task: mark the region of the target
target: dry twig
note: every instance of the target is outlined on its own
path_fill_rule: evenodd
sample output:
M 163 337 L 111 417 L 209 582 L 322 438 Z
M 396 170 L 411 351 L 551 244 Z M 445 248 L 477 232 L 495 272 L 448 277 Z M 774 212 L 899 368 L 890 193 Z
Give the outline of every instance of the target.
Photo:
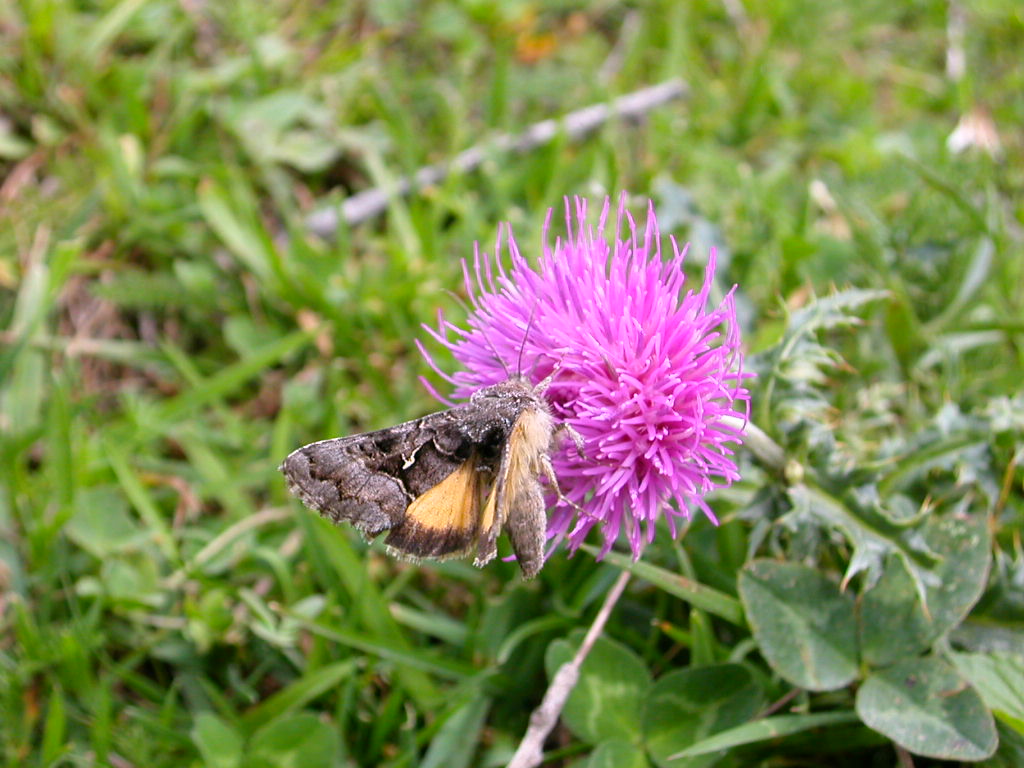
M 554 676 L 540 704 L 531 715 L 529 726 L 507 768 L 533 768 L 542 762 L 544 742 L 554 727 L 578 679 L 581 666 L 601 633 L 614 607 L 628 583 L 631 574 L 624 570 L 613 585 L 573 659 L 560 667 Z
M 511 151 L 524 152 L 550 141 L 561 133 L 571 139 L 576 139 L 591 132 L 612 118 L 636 118 L 662 104 L 686 94 L 686 87 L 682 80 L 674 79 L 664 83 L 639 90 L 616 99 L 609 104 L 595 104 L 568 114 L 563 119 L 548 119 L 534 124 L 519 134 L 500 134 L 457 155 L 450 161 L 425 166 L 410 176 L 403 177 L 388 187 L 376 187 L 348 197 L 339 206 L 319 211 L 308 217 L 306 224 L 310 231 L 323 238 L 332 238 L 343 220 L 349 227 L 383 213 L 390 199 L 442 182 L 451 172 L 463 173 L 473 170 L 495 153 Z

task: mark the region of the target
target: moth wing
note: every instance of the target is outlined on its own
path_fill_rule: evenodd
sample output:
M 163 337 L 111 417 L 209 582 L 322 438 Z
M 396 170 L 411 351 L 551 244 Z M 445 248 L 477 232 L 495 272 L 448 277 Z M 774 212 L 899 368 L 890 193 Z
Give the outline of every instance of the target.
M 477 536 L 480 523 L 480 505 L 482 474 L 475 455 L 471 455 L 464 463 L 440 482 L 412 501 L 406 510 L 403 520 L 391 530 L 385 540 L 387 546 L 403 554 L 418 558 L 425 557 L 442 558 L 463 555 L 471 548 Z
M 454 411 L 442 411 L 383 430 L 313 443 L 296 450 L 285 459 L 280 468 L 286 478 L 289 490 L 307 506 L 334 522 L 350 522 L 366 535 L 372 537 L 401 523 L 408 507 L 413 501 L 443 481 L 462 466 L 472 451 L 472 446 L 456 428 L 457 417 Z

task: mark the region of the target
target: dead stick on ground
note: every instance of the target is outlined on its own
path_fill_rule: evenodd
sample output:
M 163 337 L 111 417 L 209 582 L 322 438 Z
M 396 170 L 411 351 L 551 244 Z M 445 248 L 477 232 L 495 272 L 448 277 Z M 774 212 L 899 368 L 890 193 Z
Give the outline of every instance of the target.
M 565 704 L 578 679 L 581 666 L 601 633 L 612 611 L 630 578 L 629 571 L 623 571 L 611 588 L 574 658 L 560 667 L 554 676 L 540 704 L 531 715 L 529 726 L 507 768 L 533 768 L 542 762 L 544 742 L 555 726 Z
M 306 224 L 309 230 L 320 237 L 329 238 L 334 236 L 342 219 L 349 227 L 383 213 L 392 197 L 408 195 L 412 192 L 443 181 L 450 173 L 472 171 L 495 153 L 511 151 L 523 152 L 550 141 L 561 133 L 572 140 L 591 132 L 612 118 L 636 118 L 662 104 L 683 96 L 687 89 L 682 80 L 674 79 L 664 83 L 639 90 L 613 100 L 610 104 L 595 104 L 567 114 L 563 118 L 545 120 L 534 124 L 519 134 L 500 134 L 487 141 L 463 151 L 447 162 L 425 166 L 410 176 L 404 177 L 385 187 L 372 188 L 348 197 L 339 206 L 319 211 L 308 217 Z

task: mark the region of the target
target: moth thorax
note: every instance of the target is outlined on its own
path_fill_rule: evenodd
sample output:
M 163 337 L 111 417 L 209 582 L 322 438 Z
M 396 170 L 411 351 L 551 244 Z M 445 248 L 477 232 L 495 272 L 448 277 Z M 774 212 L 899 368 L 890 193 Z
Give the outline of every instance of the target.
M 529 408 L 523 411 L 517 421 L 511 449 L 516 453 L 519 465 L 524 467 L 536 465 L 538 456 L 548 451 L 553 430 L 553 420 L 550 414 L 540 409 Z

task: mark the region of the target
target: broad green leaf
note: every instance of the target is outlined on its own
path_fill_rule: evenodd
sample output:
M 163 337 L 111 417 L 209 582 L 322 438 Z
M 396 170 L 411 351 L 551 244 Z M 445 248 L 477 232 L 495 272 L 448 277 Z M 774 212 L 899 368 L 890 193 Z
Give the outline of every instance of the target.
M 197 715 L 191 733 L 191 737 L 202 757 L 206 768 L 236 768 L 241 765 L 243 744 L 242 737 L 226 723 L 209 711 L 203 711 Z
M 147 537 L 128 513 L 128 506 L 123 496 L 111 487 L 102 486 L 80 491 L 77 495 L 75 506 L 77 511 L 68 521 L 64 529 L 67 535 L 73 542 L 99 559 L 103 559 L 114 553 L 138 547 Z
M 153 558 L 140 553 L 125 553 L 105 559 L 101 566 L 100 577 L 105 593 L 112 601 L 124 603 L 146 605 L 154 607 L 160 605 L 164 597 L 159 587 L 157 565 Z
M 341 148 L 337 142 L 323 132 L 297 129 L 284 133 L 274 145 L 270 154 L 274 160 L 290 165 L 299 170 L 308 173 L 315 173 L 323 170 L 340 154 Z
M 820 691 L 841 688 L 855 679 L 858 672 L 858 661 L 854 607 L 852 597 L 839 591 L 839 586 L 820 573 L 804 565 L 757 559 L 746 566 L 739 576 L 739 593 L 755 638 L 763 654 L 775 671 L 795 684 L 808 689 Z
M 928 610 L 933 620 L 933 631 L 936 637 L 943 635 L 962 621 L 981 596 L 986 584 L 991 564 L 991 538 L 986 517 L 982 514 L 967 518 L 950 516 L 929 518 L 922 530 L 924 540 L 929 548 L 941 558 L 936 567 L 931 570 L 912 560 L 907 562 L 924 586 Z
M 933 623 L 925 613 L 917 590 L 903 560 L 891 555 L 886 561 L 881 577 L 878 582 L 863 594 L 859 614 L 859 624 L 861 651 L 864 661 L 873 666 L 884 666 L 906 657 L 918 655 L 928 648 L 933 638 Z
M 745 722 L 755 715 L 764 702 L 761 688 L 746 668 L 736 663 L 678 670 L 668 673 L 655 683 L 646 699 L 643 724 L 645 742 L 652 757 L 659 766 L 680 766 L 687 768 L 713 764 L 719 755 L 688 760 L 681 762 L 668 759 L 673 755 L 708 736 Z
M 246 765 L 255 768 L 328 768 L 334 764 L 338 746 L 338 737 L 334 729 L 314 714 L 306 713 L 272 721 L 253 736 Z
M 594 745 L 609 738 L 635 743 L 639 742 L 641 731 L 641 716 L 651 685 L 649 672 L 641 659 L 625 646 L 606 638 L 599 638 L 581 667 L 579 678 L 562 712 L 563 721 L 578 737 Z M 579 646 L 583 633 L 574 633 L 572 640 L 557 640 L 548 647 L 545 664 L 550 680 L 561 666 L 570 660 Z
M 1020 768 L 1024 763 L 1024 733 L 1009 726 L 1003 722 L 997 720 L 997 732 L 999 740 L 998 748 L 992 757 L 978 764 L 980 768 Z
M 953 669 L 939 659 L 923 658 L 900 662 L 870 675 L 856 694 L 856 709 L 863 722 L 915 754 L 942 759 L 976 761 L 992 755 L 998 745 L 994 721 L 977 692 Z
M 878 579 L 887 556 L 894 555 L 903 561 L 919 595 L 927 603 L 927 612 L 932 618 L 932 639 L 942 635 L 960 622 L 981 595 L 991 562 L 990 537 L 984 517 L 976 516 L 969 519 L 931 513 L 899 521 L 866 491 L 863 495 L 867 498 L 844 501 L 819 490 L 798 485 L 789 492 L 794 505 L 793 524 L 799 523 L 802 516 L 807 515 L 841 532 L 855 548 L 843 581 L 849 581 L 857 572 L 866 571 L 871 585 Z
M 782 715 L 762 719 L 735 727 L 701 740 L 672 756 L 677 761 L 666 764 L 673 765 L 686 765 L 681 759 L 723 751 L 733 747 L 756 743 L 831 725 L 842 725 L 858 721 L 857 715 L 851 711 L 841 711 L 812 714 Z
M 610 740 L 599 743 L 591 753 L 589 758 L 583 765 L 587 768 L 650 768 L 650 764 L 642 749 L 633 744 L 624 741 Z
M 980 693 L 987 706 L 1019 731 L 1024 734 L 1024 655 L 1006 653 L 952 653 L 951 659 L 956 667 Z

